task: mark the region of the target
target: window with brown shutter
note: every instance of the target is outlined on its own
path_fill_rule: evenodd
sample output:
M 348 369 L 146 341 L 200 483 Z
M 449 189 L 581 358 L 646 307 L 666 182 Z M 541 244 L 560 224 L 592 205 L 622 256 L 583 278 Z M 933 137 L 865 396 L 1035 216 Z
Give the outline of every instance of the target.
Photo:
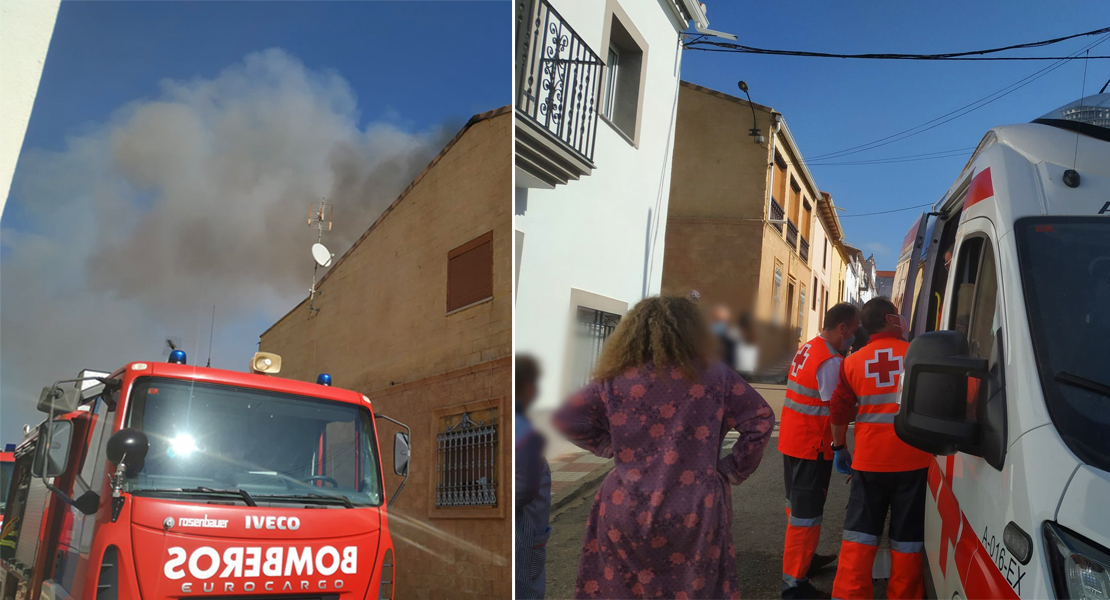
M 447 313 L 493 297 L 493 266 L 492 235 L 491 231 L 452 250 L 448 254 L 447 299 Z

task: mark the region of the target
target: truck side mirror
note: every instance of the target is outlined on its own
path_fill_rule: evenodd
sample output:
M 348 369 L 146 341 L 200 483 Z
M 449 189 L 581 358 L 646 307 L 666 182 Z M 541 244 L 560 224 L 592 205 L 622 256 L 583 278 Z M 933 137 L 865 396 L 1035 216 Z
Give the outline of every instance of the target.
M 147 436 L 141 431 L 125 428 L 113 434 L 107 442 L 106 455 L 109 461 L 117 466 L 125 459 L 129 465 L 141 465 L 149 450 L 149 442 Z
M 935 455 L 950 455 L 963 449 L 978 446 L 981 435 L 980 424 L 968 418 L 968 377 L 988 377 L 988 360 L 969 357 L 967 337 L 957 331 L 946 330 L 923 333 L 917 336 L 908 348 L 905 358 L 905 370 L 902 378 L 901 401 L 894 423 L 895 433 L 907 444 Z
M 394 449 L 393 468 L 396 475 L 406 476 L 408 472 L 411 454 L 409 438 L 407 434 L 403 432 L 396 432 L 394 440 Z
M 80 402 L 81 396 L 80 390 L 75 387 L 69 388 L 61 388 L 56 385 L 42 388 L 38 402 L 37 409 L 41 412 L 46 413 L 52 417 L 57 415 L 71 412 L 77 409 Z
M 32 464 L 32 474 L 37 478 L 52 478 L 62 475 L 66 470 L 72 440 L 73 428 L 73 421 L 47 421 L 40 426 L 39 443 Z

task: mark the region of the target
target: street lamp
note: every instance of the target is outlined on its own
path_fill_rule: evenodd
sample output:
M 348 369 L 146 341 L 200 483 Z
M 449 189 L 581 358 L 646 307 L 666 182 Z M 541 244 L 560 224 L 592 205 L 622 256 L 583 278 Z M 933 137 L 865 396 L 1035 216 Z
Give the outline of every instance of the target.
M 746 82 L 741 80 L 737 83 L 739 88 L 747 96 L 753 117 L 753 126 L 750 130 L 749 135 L 754 138 L 755 143 L 760 144 L 764 143 L 764 137 L 757 125 L 757 121 L 754 106 L 752 103 Z

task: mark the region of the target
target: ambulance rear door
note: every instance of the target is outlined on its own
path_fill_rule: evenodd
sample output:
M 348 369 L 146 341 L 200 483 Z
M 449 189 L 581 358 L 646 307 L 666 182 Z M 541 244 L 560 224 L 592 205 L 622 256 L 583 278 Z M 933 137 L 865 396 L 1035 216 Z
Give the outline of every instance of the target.
M 892 290 L 892 301 L 898 309 L 899 313 L 908 317 L 912 312 L 912 303 L 917 283 L 921 249 L 925 239 L 926 226 L 928 219 L 927 213 L 922 213 L 907 232 L 904 238 L 895 272 Z

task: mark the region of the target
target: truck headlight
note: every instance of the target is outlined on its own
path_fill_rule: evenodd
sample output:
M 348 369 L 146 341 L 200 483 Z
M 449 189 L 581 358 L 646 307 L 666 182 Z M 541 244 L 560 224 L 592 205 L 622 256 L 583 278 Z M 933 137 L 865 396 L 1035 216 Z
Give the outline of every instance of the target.
M 1110 599 L 1110 552 L 1057 524 L 1045 521 L 1044 533 L 1055 591 L 1058 598 L 1083 599 Z

